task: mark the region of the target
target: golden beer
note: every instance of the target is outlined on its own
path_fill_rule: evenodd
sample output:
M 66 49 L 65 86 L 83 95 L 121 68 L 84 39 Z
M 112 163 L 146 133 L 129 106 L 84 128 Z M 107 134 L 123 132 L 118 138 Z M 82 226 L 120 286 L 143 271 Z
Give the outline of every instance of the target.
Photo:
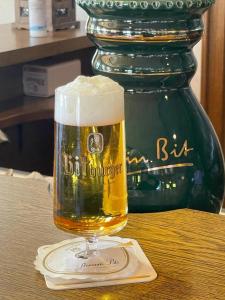
M 105 124 L 107 120 L 99 120 L 99 116 L 92 121 L 92 119 L 76 122 L 63 117 L 63 104 L 66 98 L 63 94 L 63 99 L 60 103 L 60 117 L 55 117 L 55 149 L 54 172 L 54 221 L 57 227 L 63 230 L 79 235 L 87 236 L 112 234 L 120 230 L 126 225 L 127 219 L 127 196 L 125 156 L 124 125 L 123 114 L 112 113 L 112 107 L 108 107 L 109 113 L 109 124 Z M 105 110 L 99 107 L 94 109 L 102 110 L 103 118 L 108 114 Z M 115 96 L 115 106 L 117 93 Z M 103 99 L 107 100 L 104 95 Z M 80 123 L 78 127 L 76 123 Z M 84 123 L 88 123 L 86 127 Z

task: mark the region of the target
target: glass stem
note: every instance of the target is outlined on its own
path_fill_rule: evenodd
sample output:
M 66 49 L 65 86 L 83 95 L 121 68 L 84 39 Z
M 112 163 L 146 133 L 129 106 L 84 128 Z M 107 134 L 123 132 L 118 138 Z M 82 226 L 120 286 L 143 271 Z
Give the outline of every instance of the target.
M 91 252 L 90 249 L 90 240 L 86 238 L 85 239 L 85 247 L 84 254 L 84 258 L 88 258 L 89 257 L 91 253 L 89 252 Z
M 98 241 L 98 238 L 96 236 L 92 236 L 94 237 L 91 237 L 87 239 L 86 240 L 86 250 L 87 256 L 93 255 L 93 254 L 95 255 L 96 253 Z
M 94 250 L 94 254 L 96 250 L 97 252 L 98 242 L 98 237 L 97 236 L 93 236 L 89 241 L 90 244 L 91 242 L 92 250 Z
M 92 255 L 96 255 L 98 239 L 96 236 L 92 236 L 94 237 L 86 238 L 85 239 L 85 247 L 84 251 L 81 252 L 76 255 L 78 258 L 87 259 Z

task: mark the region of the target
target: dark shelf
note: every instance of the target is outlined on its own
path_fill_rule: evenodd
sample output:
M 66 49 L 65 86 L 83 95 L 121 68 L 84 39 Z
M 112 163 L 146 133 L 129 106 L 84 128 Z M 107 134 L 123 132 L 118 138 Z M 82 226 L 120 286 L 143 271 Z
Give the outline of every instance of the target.
M 7 102 L 11 104 L 11 107 L 8 105 L 7 109 L 2 110 L 0 107 L 0 128 L 4 128 L 27 122 L 40 120 L 43 119 L 50 119 L 54 117 L 54 97 L 46 98 L 34 97 L 22 96 L 22 97 L 9 102 Z

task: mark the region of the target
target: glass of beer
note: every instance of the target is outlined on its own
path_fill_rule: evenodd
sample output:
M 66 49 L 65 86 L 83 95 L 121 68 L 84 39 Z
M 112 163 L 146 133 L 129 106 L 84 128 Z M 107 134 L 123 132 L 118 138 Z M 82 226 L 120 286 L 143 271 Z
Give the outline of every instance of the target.
M 100 236 L 111 235 L 121 230 L 127 224 L 127 195 L 124 122 L 124 90 L 119 84 L 104 76 L 95 76 L 91 77 L 79 76 L 76 80 L 62 87 L 56 88 L 55 105 L 55 146 L 54 169 L 54 222 L 58 228 L 85 238 L 85 250 L 78 256 L 85 258 L 92 254 L 91 247 L 95 244 L 94 248 L 96 253 L 96 242 Z

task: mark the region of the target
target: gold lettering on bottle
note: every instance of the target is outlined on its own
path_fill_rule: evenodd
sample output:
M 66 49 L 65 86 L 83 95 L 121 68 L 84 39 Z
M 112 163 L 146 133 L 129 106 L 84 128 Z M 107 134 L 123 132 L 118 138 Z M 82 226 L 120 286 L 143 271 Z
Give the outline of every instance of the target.
M 131 160 L 128 156 L 126 159 L 127 163 L 130 164 L 135 164 L 144 163 L 148 163 L 149 161 L 149 159 L 145 159 L 145 157 L 143 156 L 139 158 L 135 157 L 131 158 Z
M 175 158 L 177 158 L 181 157 L 183 154 L 186 158 L 188 154 L 188 153 L 194 149 L 192 148 L 188 148 L 188 144 L 186 139 L 185 141 L 180 151 L 179 152 L 176 148 L 177 146 L 175 143 L 175 148 L 169 153 L 173 155 L 174 155 Z
M 166 146 L 168 145 L 168 140 L 165 138 L 161 138 L 157 139 L 157 158 L 158 160 L 167 161 L 169 157 L 169 156 L 166 150 Z
M 194 148 L 189 148 L 187 139 L 185 140 L 181 148 L 180 147 L 179 149 L 177 144 L 172 145 L 174 146 L 171 152 L 169 152 L 168 147 L 169 143 L 167 138 L 158 138 L 157 141 L 157 159 L 163 161 L 167 161 L 170 156 L 172 156 L 175 158 L 179 158 L 183 156 L 187 157 L 189 153 L 190 152 L 194 150 Z

